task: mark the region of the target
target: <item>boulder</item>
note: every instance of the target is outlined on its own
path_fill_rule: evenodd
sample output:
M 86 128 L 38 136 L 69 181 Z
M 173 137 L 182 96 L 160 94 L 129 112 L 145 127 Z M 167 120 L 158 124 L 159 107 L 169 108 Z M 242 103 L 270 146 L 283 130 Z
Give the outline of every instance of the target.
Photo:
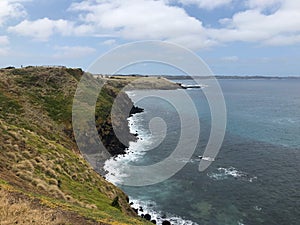
M 147 214 L 145 214 L 144 216 L 144 220 L 145 219 L 149 221 L 151 220 L 151 215 Z

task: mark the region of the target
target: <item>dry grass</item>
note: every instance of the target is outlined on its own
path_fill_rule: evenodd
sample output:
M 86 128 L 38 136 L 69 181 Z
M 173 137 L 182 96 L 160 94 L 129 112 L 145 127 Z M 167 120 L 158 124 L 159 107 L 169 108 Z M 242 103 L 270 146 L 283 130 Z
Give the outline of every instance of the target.
M 75 225 L 99 224 L 104 224 L 147 224 L 135 215 L 128 207 L 126 196 L 119 189 L 108 183 L 96 173 L 80 154 L 71 135 L 71 117 L 72 101 L 77 85 L 76 79 L 64 70 L 62 74 L 58 73 L 54 77 L 47 69 L 39 68 L 28 69 L 6 70 L 0 70 L 0 128 L 0 225 L 9 224 L 60 224 L 59 221 L 51 222 L 53 216 L 61 215 Z M 112 87 L 113 93 L 110 93 L 111 89 L 107 90 L 99 101 L 109 107 L 112 102 L 110 98 L 106 99 L 106 95 L 115 94 L 117 90 Z M 111 206 L 111 203 L 116 196 L 119 196 L 122 211 Z M 105 112 L 100 111 L 98 116 L 106 116 Z M 2 184 L 5 184 L 5 193 L 1 190 Z
M 49 210 L 37 209 L 32 209 L 31 202 L 20 199 L 17 199 L 11 196 L 4 190 L 0 190 L 0 225 L 22 224 L 27 225 L 25 224 L 40 225 L 51 225 L 68 224 L 63 219 L 55 216 L 55 213 Z

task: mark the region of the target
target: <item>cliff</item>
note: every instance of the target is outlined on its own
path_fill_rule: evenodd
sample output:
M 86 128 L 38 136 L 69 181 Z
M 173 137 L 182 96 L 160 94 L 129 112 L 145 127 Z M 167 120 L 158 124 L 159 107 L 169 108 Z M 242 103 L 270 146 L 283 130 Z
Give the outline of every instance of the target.
M 77 85 L 83 73 L 81 69 L 30 67 L 19 69 L 9 68 L 0 70 L 0 200 L 0 223 L 12 224 L 16 223 L 33 224 L 148 224 L 148 222 L 136 216 L 128 203 L 128 197 L 119 189 L 107 181 L 92 169 L 90 165 L 86 162 L 79 151 L 74 138 L 72 126 L 72 104 Z M 119 154 L 124 152 L 124 144 L 120 143 L 113 133 L 110 116 L 110 112 L 113 101 L 122 86 L 107 84 L 99 96 L 95 116 L 96 126 L 100 137 L 111 154 Z M 128 132 L 127 115 L 119 114 L 119 124 L 128 141 L 136 138 Z M 124 104 L 133 104 L 126 94 L 121 93 Z

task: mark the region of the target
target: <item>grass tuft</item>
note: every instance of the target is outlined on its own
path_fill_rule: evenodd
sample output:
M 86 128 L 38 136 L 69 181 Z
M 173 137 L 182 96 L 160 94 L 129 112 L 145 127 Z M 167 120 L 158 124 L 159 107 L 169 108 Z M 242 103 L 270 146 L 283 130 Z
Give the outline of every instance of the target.
M 3 225 L 19 224 L 30 225 L 28 224 L 37 225 L 59 225 L 68 224 L 66 220 L 61 217 L 55 216 L 53 211 L 47 210 L 48 211 L 42 210 L 34 209 L 30 202 L 12 197 L 8 195 L 6 191 L 0 189 L 0 224 Z

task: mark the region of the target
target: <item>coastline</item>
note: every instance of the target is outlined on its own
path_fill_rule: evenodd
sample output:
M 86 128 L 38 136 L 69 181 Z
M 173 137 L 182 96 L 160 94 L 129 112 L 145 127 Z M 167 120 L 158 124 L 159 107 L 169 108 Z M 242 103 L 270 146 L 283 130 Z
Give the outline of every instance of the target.
M 105 179 L 110 182 L 117 186 L 122 182 L 122 178 L 126 178 L 126 174 L 122 174 L 122 168 L 119 161 L 126 162 L 131 162 L 136 161 L 142 158 L 146 153 L 148 149 L 147 145 L 151 146 L 151 135 L 147 133 L 147 131 L 141 129 L 140 125 L 140 121 L 139 117 L 143 114 L 140 113 L 147 113 L 147 110 L 143 109 L 144 110 L 135 111 L 128 116 L 127 121 L 127 125 L 129 129 L 130 133 L 136 137 L 136 139 L 129 142 L 129 147 L 124 149 L 124 153 L 114 155 L 110 158 L 104 161 L 103 170 L 106 171 L 105 175 Z M 133 197 L 129 195 L 129 201 L 131 206 L 136 213 L 143 218 L 154 221 L 158 224 L 161 224 L 165 221 L 166 224 L 181 225 L 199 225 L 192 221 L 181 218 L 181 217 L 168 212 L 159 211 L 154 208 L 157 206 L 156 202 L 141 199 Z M 132 91 L 125 93 L 132 101 Z M 138 107 L 132 106 L 138 109 L 142 109 Z M 120 187 L 124 191 L 128 196 L 128 193 Z

